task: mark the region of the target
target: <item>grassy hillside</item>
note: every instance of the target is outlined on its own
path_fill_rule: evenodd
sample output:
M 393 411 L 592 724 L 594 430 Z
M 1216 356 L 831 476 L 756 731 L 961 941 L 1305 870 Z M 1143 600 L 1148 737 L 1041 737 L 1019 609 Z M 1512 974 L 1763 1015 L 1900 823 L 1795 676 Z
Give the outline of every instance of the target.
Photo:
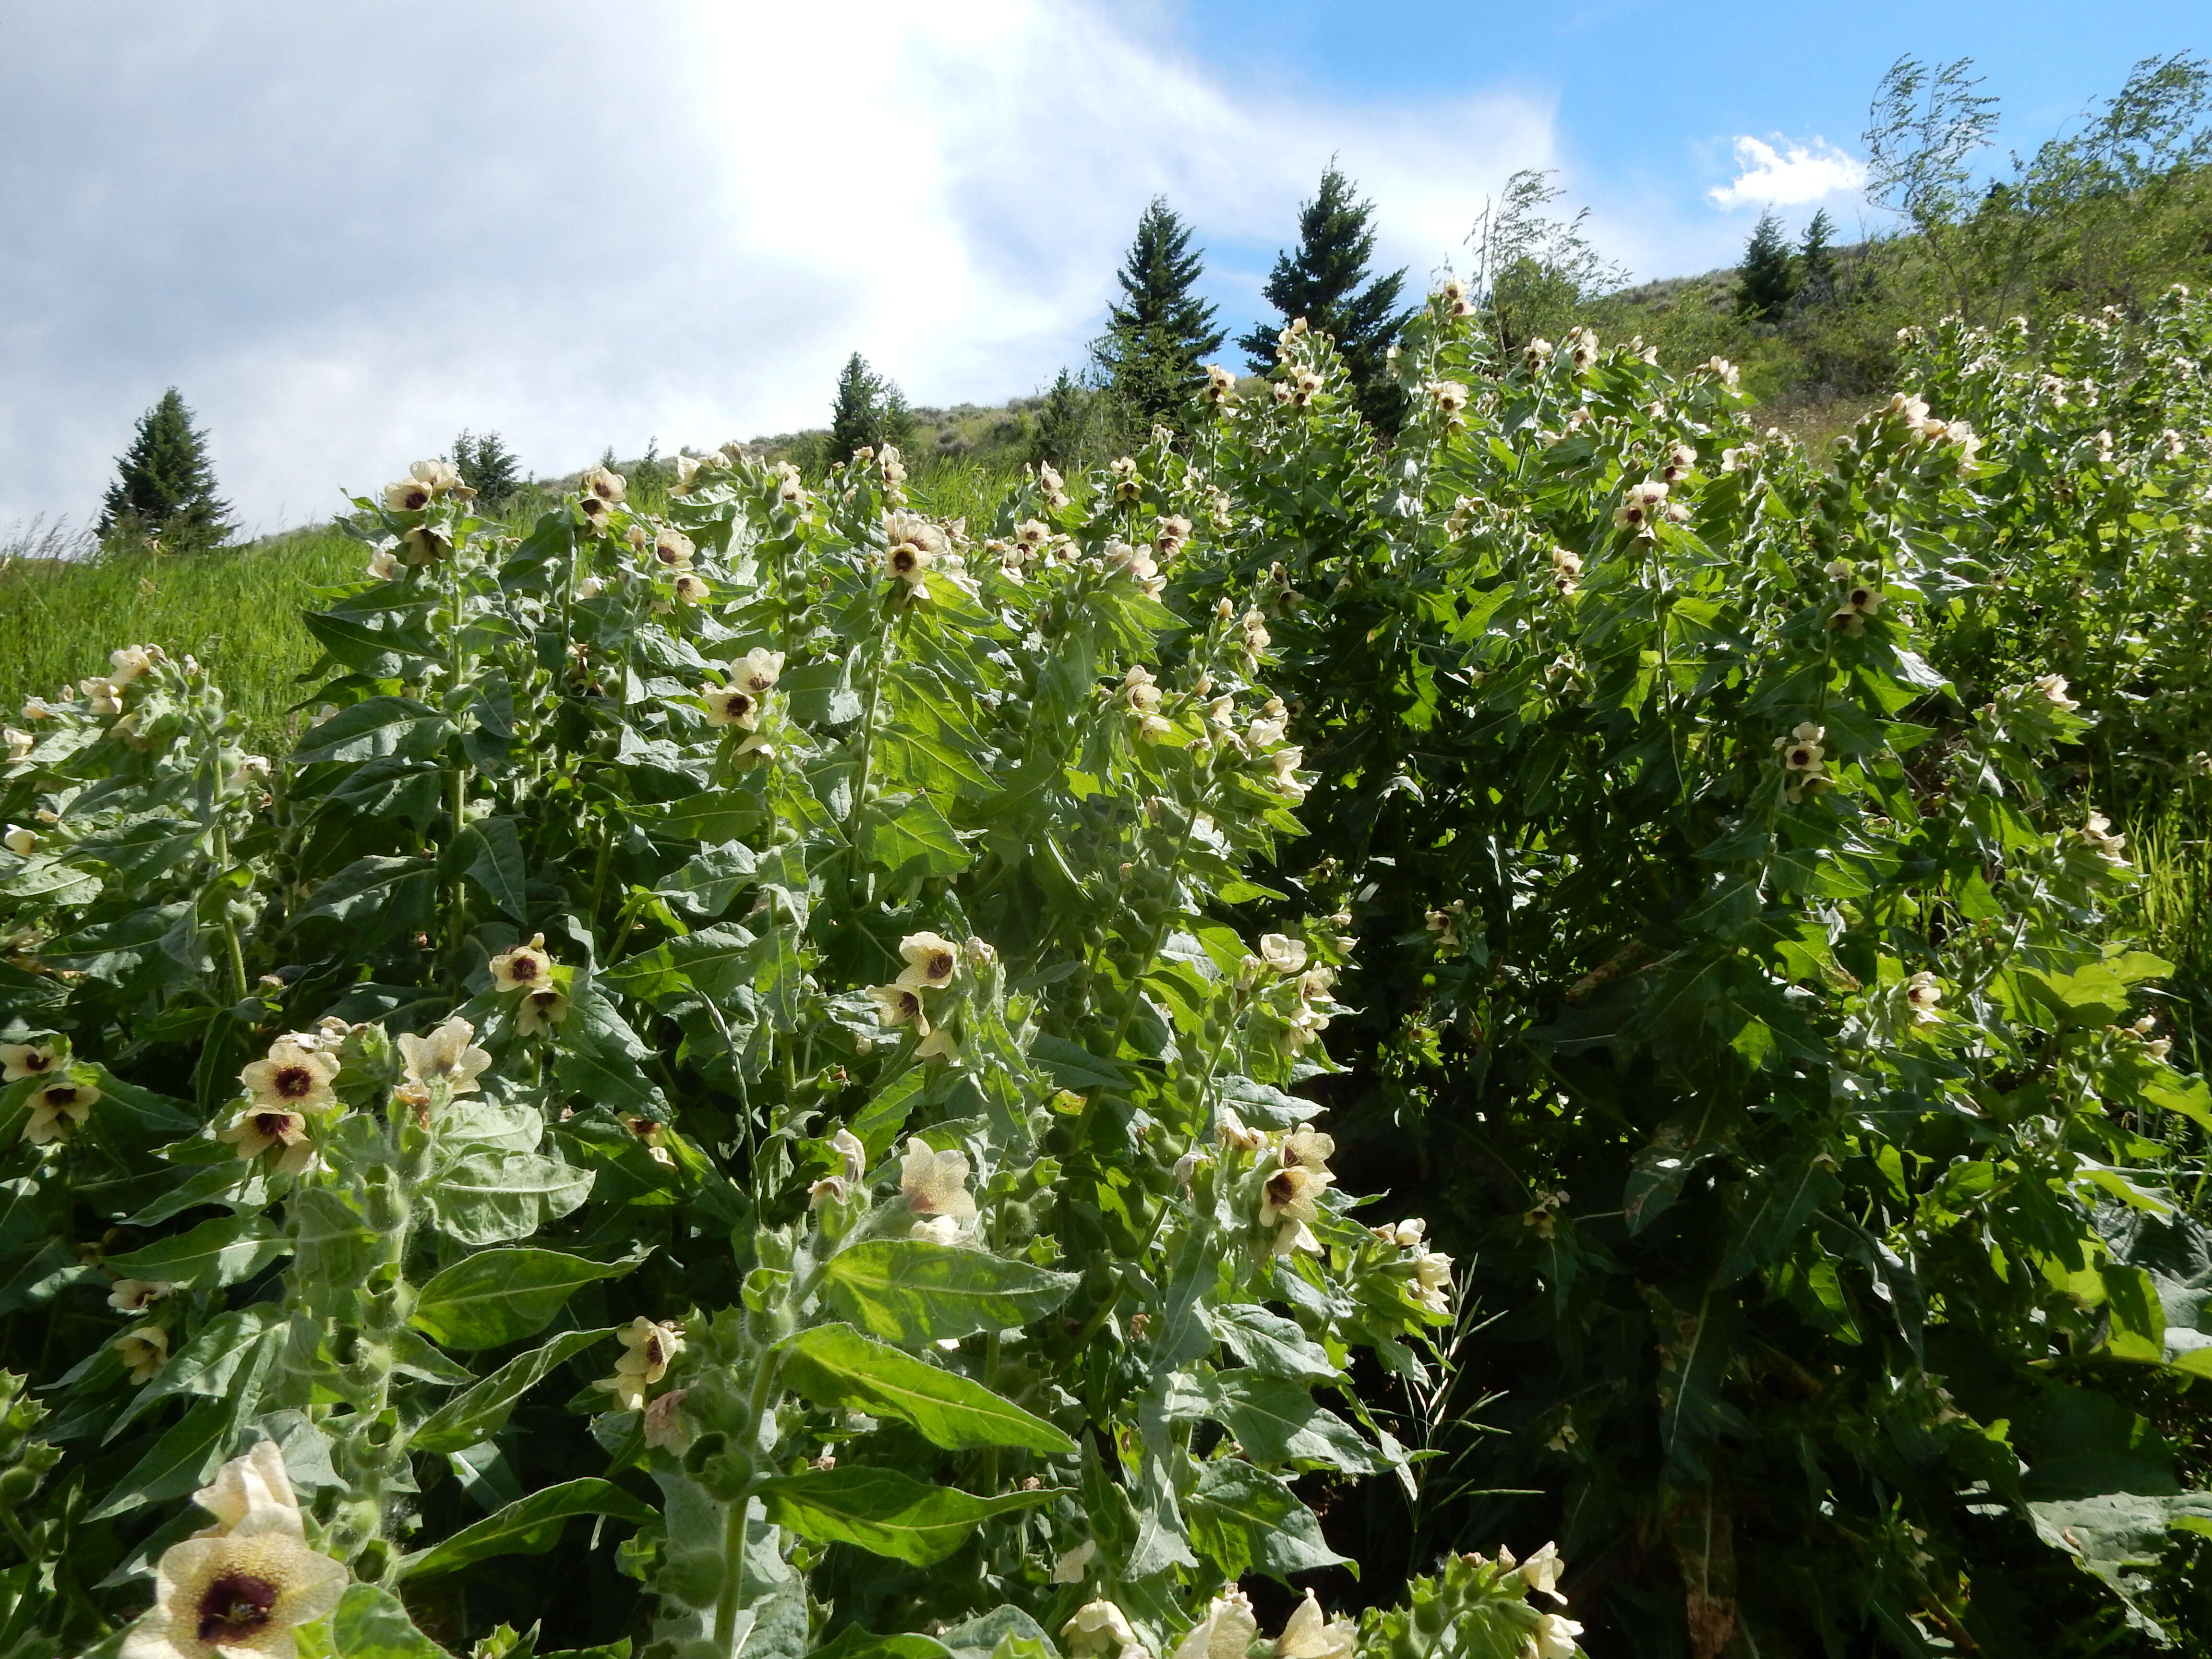
M 252 726 L 257 748 L 278 752 L 287 747 L 302 717 L 287 712 L 306 690 L 298 681 L 318 654 L 298 618 L 315 586 L 353 577 L 362 561 L 358 544 L 330 530 L 303 530 L 245 546 L 176 557 L 137 552 L 66 559 L 14 556 L 0 560 L 0 702 L 12 713 L 27 695 L 48 695 L 87 676 L 106 672 L 108 652 L 124 643 L 154 642 L 177 654 L 188 652 L 207 664 Z

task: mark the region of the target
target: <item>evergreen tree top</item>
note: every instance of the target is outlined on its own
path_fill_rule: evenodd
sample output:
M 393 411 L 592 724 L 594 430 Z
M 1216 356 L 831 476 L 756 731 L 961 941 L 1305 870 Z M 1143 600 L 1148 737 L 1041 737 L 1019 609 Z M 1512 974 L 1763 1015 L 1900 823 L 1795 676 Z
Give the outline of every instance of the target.
M 1125 262 L 1115 276 L 1123 298 L 1109 307 L 1109 333 L 1148 332 L 1170 342 L 1194 361 L 1218 349 L 1226 338 L 1225 331 L 1213 327 L 1216 307 L 1199 298 L 1194 288 L 1203 270 L 1201 252 L 1190 251 L 1192 230 L 1161 197 L 1155 197 L 1142 215 Z
M 1778 216 L 1771 208 L 1762 214 L 1747 241 L 1742 261 L 1738 269 L 1738 309 L 1745 315 L 1763 319 L 1778 317 L 1796 291 L 1796 276 L 1790 251 Z
M 1410 313 L 1399 307 L 1407 270 L 1370 276 L 1368 267 L 1376 243 L 1373 202 L 1358 198 L 1353 181 L 1333 162 L 1322 175 L 1316 197 L 1299 209 L 1299 246 L 1279 255 L 1262 294 L 1286 323 L 1303 316 L 1312 329 L 1332 335 L 1359 392 L 1363 410 L 1386 428 L 1395 423 L 1399 401 L 1385 370 L 1387 353 Z M 1261 325 L 1239 340 L 1255 372 L 1266 373 L 1275 365 L 1276 331 Z
M 106 494 L 98 529 L 102 537 L 123 530 L 161 539 L 177 548 L 208 546 L 222 542 L 232 532 L 228 503 L 218 498 L 204 431 L 194 427 L 192 413 L 173 386 L 137 422 L 131 447 L 118 459 L 118 479 Z

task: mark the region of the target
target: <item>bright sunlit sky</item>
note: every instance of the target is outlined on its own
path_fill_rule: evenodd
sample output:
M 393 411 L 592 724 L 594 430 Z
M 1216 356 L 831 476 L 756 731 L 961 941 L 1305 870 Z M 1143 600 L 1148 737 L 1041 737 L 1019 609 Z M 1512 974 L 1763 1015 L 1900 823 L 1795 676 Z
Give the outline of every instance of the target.
M 823 423 L 837 366 L 859 349 L 921 404 L 998 401 L 1039 388 L 1100 329 L 1117 258 L 1146 199 L 1161 191 L 1194 224 L 1223 320 L 1239 331 L 1263 311 L 1257 289 L 1332 154 L 1376 203 L 1382 255 L 1419 283 L 1455 260 L 1486 195 L 1519 167 L 1551 167 L 1606 252 L 1640 280 L 1731 264 L 1763 207 L 1798 226 L 1824 206 L 1850 236 L 1873 220 L 1856 187 L 1869 95 L 1897 56 L 1972 57 L 2003 105 L 2000 149 L 2027 149 L 2067 127 L 2146 56 L 2212 48 L 2212 8 L 2163 0 L 2089 9 L 2076 0 L 1722 3 L 1662 0 L 5 0 L 0 6 L 0 526 L 90 517 L 137 415 L 173 383 L 210 429 L 221 483 L 256 530 L 323 517 L 467 428 L 500 430 L 536 472 L 573 471 L 611 444 L 623 455 Z

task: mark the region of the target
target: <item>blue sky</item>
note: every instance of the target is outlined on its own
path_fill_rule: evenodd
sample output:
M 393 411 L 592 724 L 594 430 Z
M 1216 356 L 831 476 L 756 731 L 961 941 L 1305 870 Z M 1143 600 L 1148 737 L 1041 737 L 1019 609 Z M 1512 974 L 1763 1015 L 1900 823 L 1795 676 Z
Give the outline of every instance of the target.
M 1224 321 L 1240 330 L 1261 312 L 1257 289 L 1332 154 L 1376 203 L 1382 257 L 1421 282 L 1454 258 L 1485 198 L 1517 167 L 1550 167 L 1607 253 L 1641 278 L 1732 264 L 1764 200 L 1779 189 L 1793 223 L 1825 206 L 1848 230 L 1863 216 L 1851 179 L 1871 91 L 1896 56 L 1973 57 L 2004 107 L 2000 144 L 2032 148 L 2114 90 L 2142 57 L 2212 47 L 2205 4 L 2014 5 L 1428 4 L 1411 0 L 848 0 L 810 7 L 756 0 L 330 0 L 283 8 L 259 0 L 10 0 L 0 40 L 0 539 L 26 520 L 89 517 L 137 415 L 174 383 L 210 429 L 219 476 L 252 528 L 319 518 L 468 428 L 501 430 L 538 471 L 570 471 L 602 450 L 708 444 L 823 422 L 838 364 L 859 349 L 922 403 L 994 402 L 1040 387 L 1096 333 L 1135 216 L 1164 192 L 1196 226 Z

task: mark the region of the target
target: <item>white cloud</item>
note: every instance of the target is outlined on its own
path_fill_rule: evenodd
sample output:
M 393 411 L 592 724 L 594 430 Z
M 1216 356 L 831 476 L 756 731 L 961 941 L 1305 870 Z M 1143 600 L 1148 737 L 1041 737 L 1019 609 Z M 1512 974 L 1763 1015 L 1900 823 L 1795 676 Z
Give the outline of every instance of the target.
M 836 6 L 637 0 L 615 15 L 591 0 L 366 0 L 272 11 L 253 0 L 205 0 L 190 8 L 27 0 L 0 77 L 0 189 L 12 219 L 0 273 L 0 521 L 91 512 L 136 415 L 175 382 L 210 430 L 219 477 L 251 525 L 317 518 L 468 428 L 500 429 L 528 464 L 550 473 L 659 437 L 664 448 L 823 422 L 838 363 L 857 348 L 926 404 L 1002 398 L 1045 382 L 1098 325 L 1117 258 L 1146 199 L 1161 191 L 1197 226 L 1225 313 L 1256 311 L 1256 283 L 1333 153 L 1379 205 L 1380 257 L 1421 278 L 1455 250 L 1483 197 L 1516 167 L 1553 165 L 1551 107 L 1513 95 L 1360 104 L 1243 90 L 1186 61 L 1133 9 L 1048 0 L 847 0 Z
M 1707 191 L 1708 200 L 1725 210 L 1747 205 L 1793 206 L 1814 202 L 1829 195 L 1856 191 L 1865 182 L 1866 167 L 1850 155 L 1818 137 L 1804 145 L 1784 143 L 1782 149 L 1751 136 L 1738 136 L 1732 145 L 1739 174 L 1730 184 Z

